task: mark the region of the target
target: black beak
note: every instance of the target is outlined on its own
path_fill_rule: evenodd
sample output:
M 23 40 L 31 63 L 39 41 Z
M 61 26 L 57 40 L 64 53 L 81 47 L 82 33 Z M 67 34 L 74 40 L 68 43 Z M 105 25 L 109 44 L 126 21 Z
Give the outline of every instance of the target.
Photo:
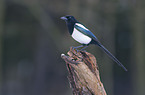
M 62 17 L 59 19 L 66 20 L 68 19 L 66 17 Z

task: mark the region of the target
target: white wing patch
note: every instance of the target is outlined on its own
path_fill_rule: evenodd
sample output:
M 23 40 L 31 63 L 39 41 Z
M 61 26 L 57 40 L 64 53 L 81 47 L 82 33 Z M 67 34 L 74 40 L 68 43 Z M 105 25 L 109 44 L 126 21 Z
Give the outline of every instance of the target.
M 89 37 L 80 32 L 76 29 L 74 27 L 74 30 L 71 36 L 77 41 L 82 44 L 89 44 L 90 43 L 92 39 Z M 81 27 L 82 27 L 82 26 L 81 25 Z
M 78 23 L 74 24 L 85 29 L 85 30 L 89 30 L 83 25 Z

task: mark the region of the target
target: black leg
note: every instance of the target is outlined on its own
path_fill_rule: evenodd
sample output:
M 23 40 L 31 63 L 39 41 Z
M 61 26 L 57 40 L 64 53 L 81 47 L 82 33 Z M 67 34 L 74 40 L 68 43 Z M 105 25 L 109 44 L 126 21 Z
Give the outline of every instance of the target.
M 82 46 L 73 47 L 73 49 L 76 49 L 84 46 L 85 45 L 80 45 Z
M 73 51 L 75 48 L 77 52 L 82 51 L 83 51 L 89 46 L 87 45 L 80 45 L 82 46 L 72 47 Z M 81 50 L 79 50 L 76 48 L 80 48 L 83 47 Z
M 81 51 L 76 48 L 79 48 L 85 46 L 83 45 L 80 46 L 74 47 L 72 45 L 72 50 L 76 49 L 76 53 L 77 52 Z
M 83 50 L 85 49 L 89 46 L 87 45 L 81 49 L 81 51 L 85 51 Z

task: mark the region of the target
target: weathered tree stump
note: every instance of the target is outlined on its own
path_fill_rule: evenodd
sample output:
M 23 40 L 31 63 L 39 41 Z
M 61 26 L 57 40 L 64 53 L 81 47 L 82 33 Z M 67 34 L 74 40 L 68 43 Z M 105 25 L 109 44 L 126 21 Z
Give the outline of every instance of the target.
M 107 95 L 102 83 L 101 83 L 99 74 L 99 70 L 97 65 L 96 58 L 91 54 L 87 52 L 82 51 L 76 52 L 76 50 L 73 50 L 72 47 L 71 47 L 69 52 L 67 53 L 69 56 L 64 55 L 66 54 L 62 54 L 61 57 L 65 60 L 68 72 L 69 72 L 68 78 L 72 89 L 73 95 Z

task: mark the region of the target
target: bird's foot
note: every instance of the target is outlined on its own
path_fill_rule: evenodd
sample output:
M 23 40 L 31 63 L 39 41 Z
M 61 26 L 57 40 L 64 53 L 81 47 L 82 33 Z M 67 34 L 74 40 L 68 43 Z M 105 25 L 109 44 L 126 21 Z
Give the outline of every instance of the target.
M 82 50 L 82 48 L 80 51 L 86 52 L 86 50 Z
M 79 49 L 76 48 L 81 47 L 81 46 L 76 47 L 72 46 L 72 50 L 75 55 L 77 55 L 77 54 L 82 52 L 86 52 L 85 47 L 86 49 L 86 46 L 83 48 L 79 50 Z
M 76 51 L 76 53 L 80 52 L 81 51 L 77 49 L 77 47 L 72 46 L 72 51 Z
M 87 52 L 86 51 L 85 49 L 89 46 L 86 46 L 79 51 Z
M 76 49 L 84 46 L 82 44 L 81 46 L 77 46 L 77 47 L 72 46 L 72 51 L 76 50 L 76 52 L 80 52 L 81 50 Z

